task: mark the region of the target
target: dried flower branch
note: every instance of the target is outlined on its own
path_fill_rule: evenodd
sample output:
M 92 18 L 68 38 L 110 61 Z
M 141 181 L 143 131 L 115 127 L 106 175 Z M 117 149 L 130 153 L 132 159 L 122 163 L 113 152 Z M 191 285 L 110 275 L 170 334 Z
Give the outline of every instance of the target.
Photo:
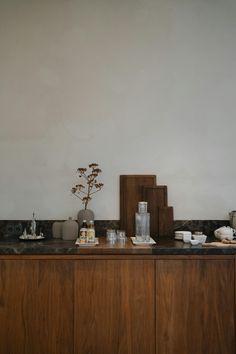
M 104 184 L 97 181 L 97 177 L 102 171 L 97 163 L 92 163 L 88 166 L 90 170 L 91 171 L 87 171 L 87 168 L 78 168 L 77 171 L 78 175 L 79 173 L 80 183 L 75 185 L 71 190 L 72 194 L 74 195 L 81 200 L 84 205 L 84 208 L 87 209 L 88 204 L 91 199 L 92 199 L 91 196 L 101 190 L 104 185 Z

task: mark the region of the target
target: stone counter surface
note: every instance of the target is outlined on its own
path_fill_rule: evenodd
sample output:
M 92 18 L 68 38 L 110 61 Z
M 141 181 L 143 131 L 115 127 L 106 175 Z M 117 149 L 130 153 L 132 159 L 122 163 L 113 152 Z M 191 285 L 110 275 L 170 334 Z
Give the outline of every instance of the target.
M 139 246 L 133 245 L 129 237 L 125 243 L 120 243 L 118 242 L 114 244 L 107 242 L 104 237 L 99 237 L 99 245 L 92 247 L 80 247 L 75 245 L 75 241 L 66 241 L 55 239 L 51 239 L 40 241 L 20 241 L 16 240 L 11 242 L 7 241 L 0 241 L 0 255 L 232 255 L 236 254 L 236 247 L 211 247 L 213 248 L 203 247 L 200 245 L 192 246 L 181 241 L 178 241 L 173 238 L 168 238 L 156 239 L 157 244 L 153 246 Z M 215 239 L 208 238 L 207 242 L 215 241 Z

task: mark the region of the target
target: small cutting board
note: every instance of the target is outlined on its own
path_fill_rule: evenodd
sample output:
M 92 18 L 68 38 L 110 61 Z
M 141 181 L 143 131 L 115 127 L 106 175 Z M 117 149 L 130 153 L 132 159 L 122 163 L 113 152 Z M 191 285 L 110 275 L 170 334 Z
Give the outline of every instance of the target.
M 227 247 L 225 248 L 232 247 L 230 248 L 234 247 L 234 248 L 236 247 L 236 243 L 230 243 L 216 242 L 213 242 L 209 243 L 203 243 L 202 246 L 205 247 Z

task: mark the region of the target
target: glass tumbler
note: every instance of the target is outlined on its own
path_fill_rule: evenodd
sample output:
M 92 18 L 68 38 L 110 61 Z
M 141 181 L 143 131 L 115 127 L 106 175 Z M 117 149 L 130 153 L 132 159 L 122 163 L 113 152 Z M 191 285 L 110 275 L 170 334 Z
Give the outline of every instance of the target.
M 113 229 L 107 229 L 106 236 L 107 241 L 111 242 L 115 242 L 117 237 L 116 236 L 116 231 Z
M 117 230 L 117 240 L 123 242 L 126 240 L 126 232 L 123 230 Z

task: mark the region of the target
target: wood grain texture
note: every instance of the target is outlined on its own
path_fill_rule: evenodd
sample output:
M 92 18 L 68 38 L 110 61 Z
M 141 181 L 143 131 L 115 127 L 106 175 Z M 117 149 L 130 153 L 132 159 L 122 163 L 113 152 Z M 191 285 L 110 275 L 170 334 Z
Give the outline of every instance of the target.
M 167 205 L 167 186 L 147 186 L 143 187 L 143 200 L 148 202 L 148 211 L 150 214 L 150 233 L 151 237 L 157 237 L 159 234 L 159 211 L 158 207 L 166 207 Z
M 120 228 L 126 230 L 127 236 L 132 237 L 130 236 L 135 236 L 135 213 L 138 209 L 138 202 L 143 200 L 143 186 L 155 186 L 156 182 L 156 175 L 121 175 L 120 178 Z
M 174 220 L 173 207 L 159 207 L 158 210 L 158 235 L 161 237 L 165 236 L 166 237 L 174 237 Z
M 94 256 L 82 256 L 77 260 L 76 258 L 48 256 L 54 259 L 41 259 L 42 256 L 18 256 L 0 261 L 0 354 L 107 354 L 155 354 L 155 340 L 158 354 L 235 354 L 236 323 L 236 304 L 236 256 L 180 256 L 165 256 L 166 259 L 160 260 L 161 256 L 105 256 Z
M 82 354 L 155 354 L 155 321 L 154 290 L 154 261 L 129 261 L 105 260 L 103 261 L 81 261 L 77 262 L 75 278 L 75 354 Z
M 149 209 L 149 206 L 151 209 L 152 203 L 156 206 L 159 207 L 164 207 L 168 206 L 167 186 L 165 185 L 160 185 L 156 186 L 144 186 L 143 189 L 143 200 L 148 202 L 148 211 L 151 212 Z
M 37 261 L 0 261 L 0 354 L 31 354 L 35 347 L 32 338 L 34 329 L 31 325 L 33 321 L 37 310 L 37 300 L 35 296 L 36 292 L 36 283 L 38 266 Z
M 73 354 L 73 343 L 74 339 L 73 335 L 74 321 L 74 313 L 73 309 L 74 303 L 74 290 L 73 286 L 74 278 L 74 266 L 73 261 L 48 261 L 39 261 L 39 266 L 37 282 L 37 315 L 34 322 L 35 330 L 34 342 L 38 341 L 37 351 L 33 352 L 39 354 L 43 353 L 56 354 Z
M 9 261 L 0 261 L 0 354 L 40 354 L 44 353 L 51 354 L 69 354 L 73 353 L 73 272 L 69 261 L 57 261 L 11 260 Z
M 235 353 L 235 329 L 234 306 L 234 260 L 213 260 L 209 261 L 199 260 L 178 260 L 174 261 L 162 260 L 156 262 L 156 308 L 157 324 L 156 328 L 157 354 L 231 354 Z

